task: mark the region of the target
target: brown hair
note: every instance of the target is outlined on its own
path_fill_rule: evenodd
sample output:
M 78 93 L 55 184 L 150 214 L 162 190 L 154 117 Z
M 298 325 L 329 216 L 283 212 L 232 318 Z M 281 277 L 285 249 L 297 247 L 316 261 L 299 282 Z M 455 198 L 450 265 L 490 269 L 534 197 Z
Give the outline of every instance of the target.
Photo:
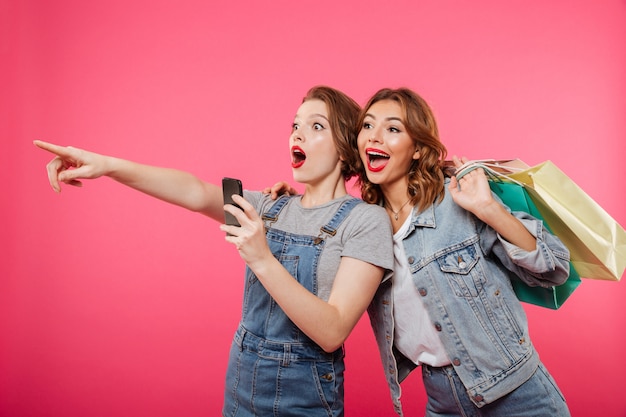
M 360 159 L 357 153 L 354 152 L 354 148 L 358 131 L 357 124 L 359 118 L 360 106 L 352 99 L 340 91 L 327 86 L 315 86 L 310 89 L 302 101 L 303 103 L 309 100 L 317 99 L 323 101 L 326 105 L 328 110 L 330 127 L 332 131 L 334 142 L 342 161 L 341 170 L 344 179 L 348 180 L 359 173 Z
M 412 162 L 408 173 L 408 191 L 413 203 L 421 210 L 425 209 L 444 196 L 444 181 L 443 162 L 448 152 L 440 140 L 436 120 L 430 107 L 424 99 L 410 89 L 405 88 L 393 89 L 386 88 L 378 91 L 368 102 L 361 112 L 358 127 L 362 126 L 367 112 L 372 105 L 379 101 L 390 100 L 397 102 L 402 110 L 402 121 L 408 133 L 420 151 L 420 157 Z M 379 203 L 384 201 L 384 197 L 379 185 L 371 183 L 367 178 L 362 162 L 359 167 L 359 182 L 363 200 L 369 203 Z

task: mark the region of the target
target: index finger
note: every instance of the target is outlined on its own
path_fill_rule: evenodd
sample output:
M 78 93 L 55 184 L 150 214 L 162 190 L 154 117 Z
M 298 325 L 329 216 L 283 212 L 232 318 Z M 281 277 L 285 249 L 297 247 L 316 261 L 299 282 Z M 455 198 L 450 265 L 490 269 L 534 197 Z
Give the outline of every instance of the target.
M 66 157 L 71 156 L 71 152 L 65 147 L 46 142 L 39 140 L 34 140 L 33 143 L 38 147 L 42 149 L 55 154 L 62 157 Z
M 241 196 L 237 195 L 233 195 L 233 199 L 241 208 L 244 212 L 249 218 L 254 220 L 256 215 L 258 218 L 258 215 L 256 211 L 252 205 L 244 198 Z

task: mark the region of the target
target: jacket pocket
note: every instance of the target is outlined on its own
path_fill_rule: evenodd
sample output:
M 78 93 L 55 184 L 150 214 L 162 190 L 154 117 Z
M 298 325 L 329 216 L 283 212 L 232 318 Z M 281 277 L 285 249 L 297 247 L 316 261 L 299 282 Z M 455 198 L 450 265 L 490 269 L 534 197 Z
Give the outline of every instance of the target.
M 448 280 L 449 283 L 456 296 L 468 298 L 477 297 L 483 289 L 485 282 L 485 277 L 478 265 L 480 256 L 472 239 L 450 247 L 439 253 L 436 259 L 437 264 Z

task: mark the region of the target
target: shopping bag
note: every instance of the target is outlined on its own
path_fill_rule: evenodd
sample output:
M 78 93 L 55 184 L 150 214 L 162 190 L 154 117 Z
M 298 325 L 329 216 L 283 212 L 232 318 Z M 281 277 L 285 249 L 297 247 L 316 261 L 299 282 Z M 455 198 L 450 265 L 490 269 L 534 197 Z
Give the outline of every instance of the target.
M 570 272 L 567 281 L 561 285 L 548 288 L 528 285 L 511 272 L 510 277 L 514 292 L 520 301 L 552 309 L 557 309 L 562 306 L 565 301 L 581 283 L 580 277 L 570 261 Z M 490 180 L 490 189 L 513 211 L 519 211 L 528 213 L 541 220 L 544 220 L 541 214 L 529 196 L 525 187 L 521 184 L 501 180 L 492 176 Z M 546 228 L 551 231 L 549 225 L 543 221 Z
M 531 167 L 516 158 L 515 160 L 488 160 L 470 161 L 455 171 L 457 176 L 481 166 L 491 176 L 524 184 L 526 191 L 553 232 L 570 249 L 570 258 L 576 270 L 583 278 L 620 281 L 626 267 L 626 231 L 602 208 L 564 173 L 549 160 Z M 446 166 L 451 167 L 449 162 Z
M 584 278 L 619 281 L 626 267 L 626 232 L 615 220 L 551 161 L 546 161 L 532 167 L 507 175 L 508 178 L 521 182 L 544 219 L 554 233 L 570 249 L 570 257 L 576 271 Z

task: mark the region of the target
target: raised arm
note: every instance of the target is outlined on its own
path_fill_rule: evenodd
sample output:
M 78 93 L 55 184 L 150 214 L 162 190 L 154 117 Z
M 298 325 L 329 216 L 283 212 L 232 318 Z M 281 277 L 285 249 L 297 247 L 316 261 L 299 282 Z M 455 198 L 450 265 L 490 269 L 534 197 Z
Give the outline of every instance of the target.
M 141 164 L 127 160 L 99 154 L 76 148 L 60 146 L 37 140 L 33 143 L 38 147 L 51 153 L 56 156 L 47 165 L 48 178 L 51 186 L 57 192 L 61 191 L 61 183 L 77 186 L 82 186 L 82 179 L 94 179 L 104 176 L 109 177 L 122 184 L 159 199 L 208 216 L 220 222 L 224 222 L 223 205 L 223 199 L 221 187 L 201 180 L 192 174 L 184 171 Z
M 492 196 L 487 177 L 482 169 L 476 169 L 463 176 L 459 181 L 453 176 L 449 185 L 449 189 L 453 199 L 458 205 L 471 212 L 491 227 L 503 238 L 514 245 L 529 252 L 536 250 L 536 239 L 515 216 L 510 213 L 498 202 Z M 457 167 L 466 161 L 453 157 L 454 162 Z

